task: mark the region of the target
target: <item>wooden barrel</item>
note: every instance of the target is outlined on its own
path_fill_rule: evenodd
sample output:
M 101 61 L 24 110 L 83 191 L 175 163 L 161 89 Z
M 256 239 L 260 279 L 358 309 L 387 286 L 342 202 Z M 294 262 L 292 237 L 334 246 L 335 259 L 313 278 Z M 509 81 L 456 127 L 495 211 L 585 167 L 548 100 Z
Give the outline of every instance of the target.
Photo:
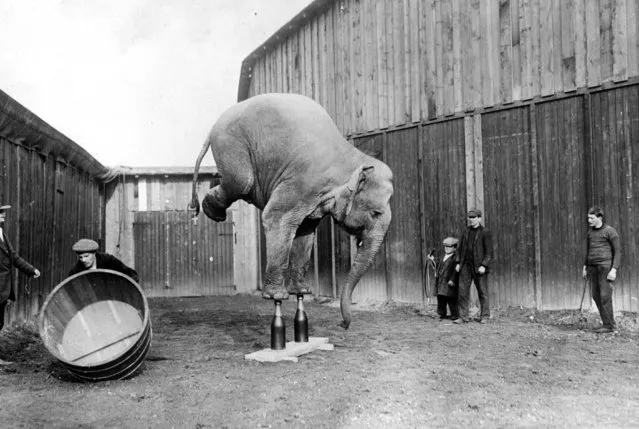
M 75 378 L 85 381 L 94 381 L 122 379 L 132 376 L 140 367 L 145 358 L 150 346 L 152 333 L 148 303 L 140 286 L 132 278 L 112 270 L 99 269 L 85 271 L 69 277 L 56 286 L 48 296 L 41 311 L 39 319 L 39 334 L 48 351 L 61 362 Z

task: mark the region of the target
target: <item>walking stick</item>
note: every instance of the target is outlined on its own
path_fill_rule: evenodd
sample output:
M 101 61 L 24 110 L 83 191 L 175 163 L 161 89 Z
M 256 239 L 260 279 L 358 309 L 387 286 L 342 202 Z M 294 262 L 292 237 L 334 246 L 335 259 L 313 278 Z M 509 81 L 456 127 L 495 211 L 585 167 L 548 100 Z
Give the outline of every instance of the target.
M 582 312 L 583 302 L 585 295 L 586 290 L 588 282 L 588 277 L 587 275 L 584 279 L 584 286 L 580 303 L 579 311 Z

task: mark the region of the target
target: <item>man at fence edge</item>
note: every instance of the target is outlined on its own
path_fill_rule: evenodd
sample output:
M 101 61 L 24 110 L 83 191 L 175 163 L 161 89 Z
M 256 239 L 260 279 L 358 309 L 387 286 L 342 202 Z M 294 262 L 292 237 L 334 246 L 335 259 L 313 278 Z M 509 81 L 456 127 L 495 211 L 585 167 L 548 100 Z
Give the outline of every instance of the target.
M 585 262 L 583 268 L 583 277 L 590 280 L 592 297 L 596 304 L 602 320 L 603 326 L 595 330 L 596 333 L 607 333 L 614 332 L 616 327 L 614 319 L 612 298 L 613 292 L 613 283 L 616 279 L 621 259 L 620 238 L 615 228 L 603 222 L 604 216 L 603 210 L 597 206 L 593 206 L 588 211 L 588 223 L 590 228 L 587 235 L 587 248 Z
M 5 310 L 6 306 L 9 301 L 14 301 L 16 297 L 13 288 L 13 272 L 14 266 L 27 275 L 37 278 L 40 276 L 40 271 L 27 262 L 15 252 L 3 228 L 6 217 L 6 212 L 12 207 L 9 205 L 0 205 L 0 330 L 4 327 Z
M 139 282 L 138 273 L 134 270 L 126 265 L 114 256 L 107 253 L 98 252 L 99 247 L 98 243 L 93 240 L 84 238 L 78 241 L 72 246 L 72 250 L 78 254 L 78 262 L 73 266 L 69 272 L 69 276 L 76 274 L 83 271 L 94 269 L 107 269 L 120 272 L 132 278 L 134 281 Z
M 453 322 L 458 323 L 465 323 L 469 321 L 470 288 L 471 282 L 475 284 L 479 298 L 481 310 L 478 322 L 485 324 L 490 317 L 489 299 L 486 278 L 492 258 L 493 252 L 492 236 L 489 230 L 481 224 L 482 211 L 478 209 L 472 209 L 467 212 L 468 225 L 462 234 L 460 243 L 455 254 L 456 266 L 455 270 L 459 273 L 458 290 L 458 302 L 460 318 Z

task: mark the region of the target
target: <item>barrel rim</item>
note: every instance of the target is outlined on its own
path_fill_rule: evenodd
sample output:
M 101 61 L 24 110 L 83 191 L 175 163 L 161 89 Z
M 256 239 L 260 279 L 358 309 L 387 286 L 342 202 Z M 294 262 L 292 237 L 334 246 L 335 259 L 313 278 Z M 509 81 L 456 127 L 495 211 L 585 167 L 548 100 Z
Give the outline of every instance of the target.
M 118 271 L 107 269 L 99 269 L 85 270 L 80 272 L 66 278 L 57 285 L 48 295 L 38 315 L 38 325 L 39 335 L 43 344 L 51 354 L 63 363 L 73 364 L 59 355 L 58 351 L 51 348 L 45 339 L 43 334 L 44 330 L 44 314 L 50 303 L 55 296 L 66 284 L 79 277 L 98 273 L 113 274 L 127 279 L 131 284 L 135 286 L 140 294 L 144 305 L 144 313 L 143 328 L 149 324 L 150 317 L 150 313 L 147 299 L 140 285 L 131 277 Z M 106 362 L 102 362 L 95 365 L 85 366 L 85 368 L 89 368 L 102 365 L 117 359 L 124 355 L 129 349 L 121 352 L 110 360 Z M 134 346 L 138 342 L 140 338 L 144 333 L 145 329 L 142 329 L 136 336 Z

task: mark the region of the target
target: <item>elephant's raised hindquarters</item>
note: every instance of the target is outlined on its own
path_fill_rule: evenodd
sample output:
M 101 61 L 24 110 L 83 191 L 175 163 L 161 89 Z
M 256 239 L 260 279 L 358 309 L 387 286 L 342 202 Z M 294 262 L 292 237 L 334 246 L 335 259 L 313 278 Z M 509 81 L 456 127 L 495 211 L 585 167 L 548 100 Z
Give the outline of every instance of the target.
M 227 195 L 221 185 L 218 185 L 208 191 L 202 201 L 202 208 L 206 216 L 217 222 L 222 222 L 226 220 L 227 215 L 225 210 L 232 204 L 226 196 Z

